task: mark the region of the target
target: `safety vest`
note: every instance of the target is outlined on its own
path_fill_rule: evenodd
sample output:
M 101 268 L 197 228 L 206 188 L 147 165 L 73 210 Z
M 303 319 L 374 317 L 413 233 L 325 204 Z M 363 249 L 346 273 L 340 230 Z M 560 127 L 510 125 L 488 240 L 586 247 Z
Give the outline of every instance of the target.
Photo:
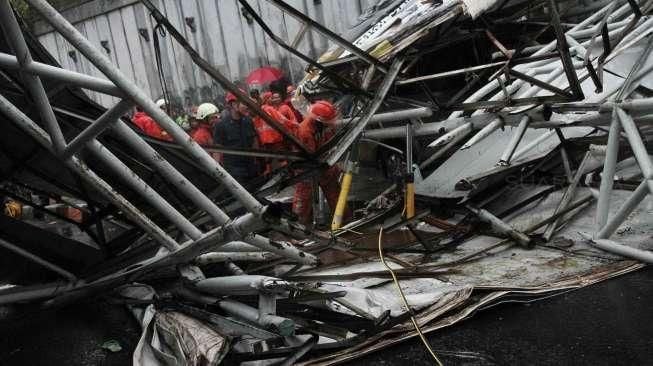
M 283 136 L 272 127 L 268 124 L 260 117 L 256 117 L 254 120 L 254 125 L 258 135 L 261 145 L 275 144 L 283 141 Z M 276 121 L 281 124 L 285 125 L 283 118 L 274 108 L 268 105 L 263 105 L 262 109 Z

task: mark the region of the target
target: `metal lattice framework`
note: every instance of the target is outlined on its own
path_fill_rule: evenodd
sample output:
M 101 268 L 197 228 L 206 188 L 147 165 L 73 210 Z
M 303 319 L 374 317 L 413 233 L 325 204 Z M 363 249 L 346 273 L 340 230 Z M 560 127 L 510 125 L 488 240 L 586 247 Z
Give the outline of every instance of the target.
M 42 128 L 0 94 L 0 109 L 11 121 L 44 147 L 65 162 L 66 166 L 117 207 L 163 247 L 165 252 L 136 266 L 87 283 L 55 265 L 44 260 L 33 254 L 20 251 L 9 243 L 0 244 L 61 274 L 70 281 L 65 284 L 58 283 L 9 291 L 0 297 L 0 303 L 49 297 L 65 293 L 82 294 L 107 285 L 113 286 L 163 266 L 186 263 L 201 254 L 213 250 L 226 243 L 241 239 L 264 252 L 271 252 L 299 263 L 314 264 L 317 258 L 286 243 L 271 243 L 269 239 L 253 232 L 265 228 L 272 219 L 281 228 L 284 224 L 266 212 L 266 208 L 195 142 L 133 82 L 125 77 L 113 64 L 51 6 L 45 1 L 31 1 L 30 5 L 44 17 L 54 28 L 107 77 L 108 81 L 33 61 L 21 29 L 9 2 L 4 0 L 0 2 L 0 21 L 3 32 L 15 55 L 0 54 L 0 66 L 18 71 L 28 93 L 47 129 Z M 119 118 L 135 105 L 139 105 L 169 133 L 177 144 L 220 184 L 224 186 L 249 213 L 232 219 Z M 65 140 L 51 104 L 41 81 L 41 76 L 123 98 L 69 142 Z M 204 233 L 96 139 L 108 129 L 125 141 L 142 159 L 182 192 L 184 196 L 209 216 L 217 227 Z M 85 164 L 81 154 L 82 150 L 98 160 L 174 225 L 188 239 L 179 242 L 162 229 Z M 182 272 L 195 270 L 191 267 L 183 267 Z

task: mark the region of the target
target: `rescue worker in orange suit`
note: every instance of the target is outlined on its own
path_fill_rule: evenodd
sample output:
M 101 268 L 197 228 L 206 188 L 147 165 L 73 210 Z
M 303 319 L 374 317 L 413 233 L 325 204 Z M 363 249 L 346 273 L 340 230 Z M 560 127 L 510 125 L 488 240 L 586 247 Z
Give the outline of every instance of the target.
M 132 121 L 141 131 L 145 132 L 146 126 L 147 124 L 151 123 L 152 118 L 143 111 L 142 107 L 138 106 L 136 106 L 136 110 L 132 117 Z
M 302 123 L 299 124 L 297 136 L 306 147 L 309 152 L 315 152 L 328 141 L 332 138 L 335 133 L 335 124 L 336 120 L 339 116 L 337 109 L 328 101 L 321 100 L 312 104 Z M 312 219 L 313 182 L 310 179 L 297 183 L 294 196 L 292 209 L 293 213 L 297 215 L 300 223 L 307 225 L 311 223 Z M 319 176 L 315 178 L 318 184 L 322 189 L 331 210 L 335 209 L 337 203 L 340 190 L 339 178 L 341 174 L 340 168 L 334 165 L 330 167 Z M 347 220 L 351 215 L 351 211 L 347 211 L 344 216 Z
M 215 125 L 219 120 L 219 110 L 213 103 L 203 103 L 197 107 L 194 117 L 193 125 L 190 134 L 191 138 L 199 144 L 205 146 L 213 145 L 213 129 Z
M 253 121 L 259 139 L 260 147 L 265 150 L 274 151 L 283 151 L 288 149 L 284 136 L 267 123 L 262 117 L 256 116 Z M 286 118 L 278 112 L 276 108 L 269 104 L 269 99 L 272 94 L 268 92 L 262 94 L 262 100 L 261 109 L 269 115 L 274 120 L 285 127 L 291 133 L 295 134 L 298 126 L 295 120 L 291 121 Z M 266 162 L 265 167 L 264 174 L 268 174 L 273 170 L 284 165 L 284 163 L 274 159 Z
M 294 111 L 291 107 L 284 103 L 280 94 L 278 93 L 272 93 L 269 100 L 270 103 L 281 115 L 287 119 L 289 124 L 293 126 L 298 124 L 297 118 Z
M 172 137 L 164 130 L 161 128 L 157 122 L 144 112 L 140 106 L 137 106 L 134 114 L 132 118 L 132 122 L 138 126 L 146 135 L 162 140 L 168 141 L 172 141 Z M 165 101 L 161 99 L 155 103 L 161 108 L 165 108 Z

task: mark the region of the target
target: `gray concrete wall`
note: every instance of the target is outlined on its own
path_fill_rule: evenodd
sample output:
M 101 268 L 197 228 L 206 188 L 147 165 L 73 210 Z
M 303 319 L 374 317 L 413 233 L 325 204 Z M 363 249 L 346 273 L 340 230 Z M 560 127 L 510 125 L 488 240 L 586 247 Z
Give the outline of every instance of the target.
M 292 80 L 297 80 L 303 76 L 303 63 L 270 40 L 255 22 L 249 22 L 243 14 L 237 0 L 152 0 L 154 4 L 205 58 L 233 80 L 243 79 L 250 70 L 267 65 L 283 68 Z M 132 0 L 96 0 L 65 10 L 62 14 L 99 49 L 103 49 L 116 65 L 154 98 L 162 96 L 161 87 L 157 74 L 152 34 L 155 24 L 146 9 L 140 2 Z M 207 101 L 221 97 L 224 91 L 194 64 L 177 43 L 168 36 L 162 39 L 161 54 L 166 83 L 171 94 L 177 101 L 184 104 Z M 317 21 L 339 34 L 355 23 L 360 14 L 373 0 L 288 0 L 289 3 Z M 64 68 L 97 76 L 101 76 L 98 70 L 80 54 L 45 22 L 36 22 L 33 26 L 34 31 L 44 46 L 59 62 Z M 283 13 L 265 0 L 248 0 L 276 34 L 291 43 L 300 28 L 299 22 Z M 315 32 L 308 32 L 300 44 L 299 50 L 314 58 L 326 49 L 327 40 Z M 91 92 L 90 97 L 106 107 L 116 102 L 115 98 Z M 189 24 L 194 24 L 194 31 Z

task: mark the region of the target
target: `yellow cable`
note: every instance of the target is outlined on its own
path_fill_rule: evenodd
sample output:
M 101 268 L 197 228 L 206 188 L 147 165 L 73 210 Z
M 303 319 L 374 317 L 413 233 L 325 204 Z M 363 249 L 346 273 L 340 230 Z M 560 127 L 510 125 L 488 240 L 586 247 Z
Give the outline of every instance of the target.
M 395 274 L 391 267 L 385 262 L 382 249 L 382 239 L 383 227 L 380 228 L 378 239 L 378 243 L 379 257 L 384 266 L 385 266 L 391 275 L 393 279 L 395 285 L 405 306 L 407 311 L 411 314 L 410 317 L 414 327 L 424 345 L 438 366 L 442 366 L 443 364 L 432 349 L 430 345 L 424 336 L 417 322 L 412 313 L 406 298 Z

